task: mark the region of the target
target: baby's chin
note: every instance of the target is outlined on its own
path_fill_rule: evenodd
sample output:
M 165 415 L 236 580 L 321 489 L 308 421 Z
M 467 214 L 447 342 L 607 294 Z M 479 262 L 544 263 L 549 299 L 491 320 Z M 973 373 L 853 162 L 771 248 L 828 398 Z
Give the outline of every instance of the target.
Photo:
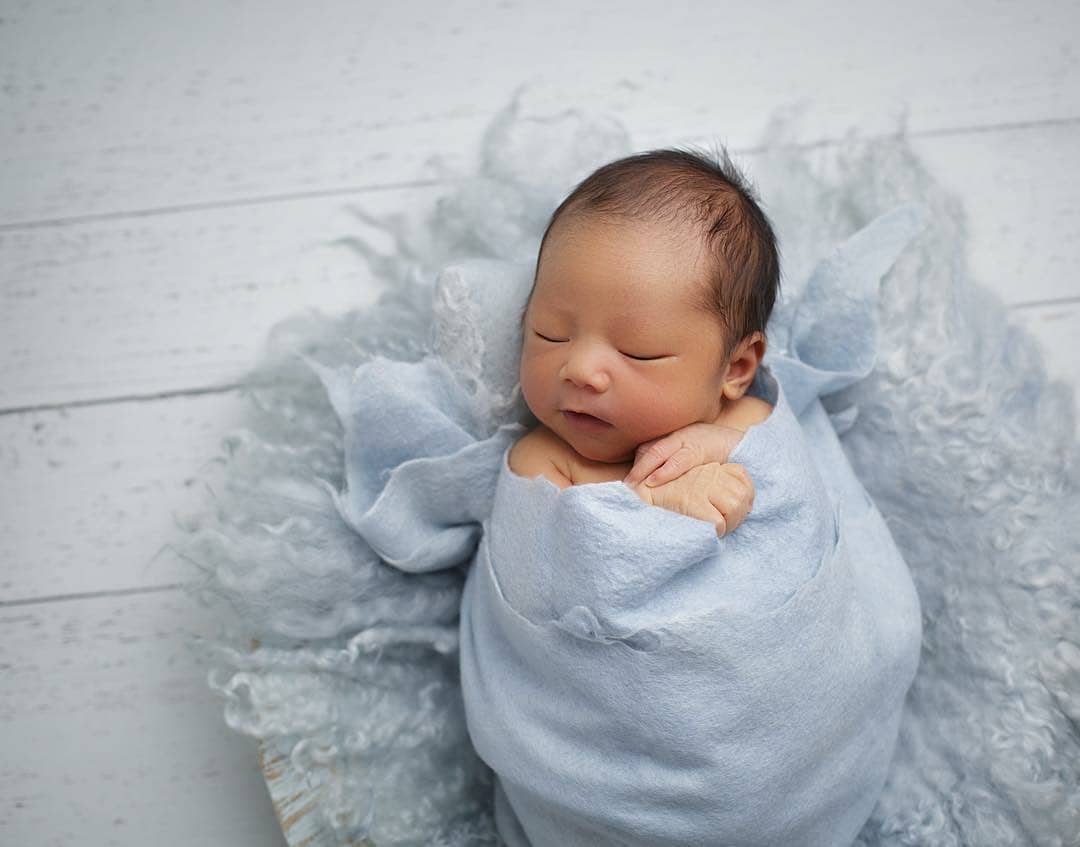
M 595 435 L 574 431 L 557 412 L 552 418 L 536 416 L 539 420 L 577 453 L 583 459 L 608 464 L 622 464 L 632 462 L 636 453 L 636 444 L 621 443 L 625 439 L 619 439 L 614 430 Z
M 632 462 L 636 451 L 634 447 L 627 447 L 623 445 L 608 445 L 601 442 L 570 436 L 563 435 L 564 440 L 583 458 L 591 461 L 609 464 L 622 464 Z

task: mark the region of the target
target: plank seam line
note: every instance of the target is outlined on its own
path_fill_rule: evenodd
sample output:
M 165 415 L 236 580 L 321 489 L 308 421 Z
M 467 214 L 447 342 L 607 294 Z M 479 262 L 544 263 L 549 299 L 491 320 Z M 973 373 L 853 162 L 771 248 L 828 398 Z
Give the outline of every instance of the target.
M 1056 298 L 1049 298 L 1041 300 L 1023 301 L 1009 305 L 1009 309 L 1018 311 L 1030 309 L 1054 306 L 1063 306 L 1075 304 L 1080 304 L 1080 294 Z
M 360 195 L 373 192 L 454 184 L 467 178 L 447 178 L 333 188 L 225 200 L 200 202 L 135 210 L 95 213 L 37 220 L 0 223 L 0 233 L 21 230 L 62 227 L 72 225 L 247 206 L 264 205 L 298 200 Z M 1080 116 L 989 124 L 895 132 L 856 136 L 855 141 L 868 142 L 896 137 L 912 139 L 1014 131 L 1057 126 L 1067 126 L 1080 123 Z M 792 150 L 815 150 L 850 142 L 849 136 L 838 138 L 827 138 L 794 144 L 760 145 L 732 148 L 730 152 L 736 155 L 757 154 L 771 149 Z M 707 136 L 690 136 L 694 138 L 703 138 Z
M 7 415 L 109 405 L 117 403 L 153 402 L 158 400 L 205 395 L 219 394 L 256 388 L 265 387 L 265 383 L 256 381 L 225 384 L 201 388 L 195 387 L 143 394 L 133 394 L 77 400 L 68 402 L 57 402 L 0 408 L 0 417 Z
M 443 184 L 453 184 L 461 179 L 429 179 L 315 190 L 215 201 L 206 201 L 134 210 L 96 213 L 31 221 L 0 223 L 0 232 L 58 227 L 115 220 L 151 217 L 181 213 L 205 211 L 245 206 L 267 205 L 298 200 L 358 195 L 374 192 L 427 187 Z
M 762 144 L 731 150 L 737 154 L 757 154 L 773 149 L 813 150 L 853 142 L 860 143 L 898 138 L 917 139 L 1009 132 L 1052 127 L 1069 126 L 1080 123 L 1080 115 L 1071 117 L 1049 118 L 1025 121 L 1004 122 L 995 124 L 978 124 L 907 131 L 901 127 L 895 132 L 836 138 L 827 138 L 795 144 L 784 144 L 774 145 Z
M 75 593 L 9 600 L 0 600 L 0 608 L 5 608 L 50 603 L 75 601 L 89 599 L 172 592 L 183 589 L 185 586 L 182 582 L 164 585 L 124 589 L 116 589 Z

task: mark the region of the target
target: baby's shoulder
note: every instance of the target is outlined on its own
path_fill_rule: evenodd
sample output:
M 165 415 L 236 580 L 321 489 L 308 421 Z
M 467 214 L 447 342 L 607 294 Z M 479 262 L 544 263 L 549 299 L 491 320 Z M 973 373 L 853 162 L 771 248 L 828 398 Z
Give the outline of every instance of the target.
M 508 461 L 511 470 L 521 476 L 531 478 L 542 474 L 561 488 L 582 484 L 611 482 L 623 480 L 631 468 L 632 462 L 601 462 L 586 458 L 577 453 L 570 445 L 548 428 L 540 425 L 517 441 L 511 449 Z
M 510 470 L 522 477 L 531 478 L 542 475 L 561 488 L 569 487 L 572 483 L 572 448 L 545 426 L 540 425 L 524 435 L 511 447 L 508 459 Z

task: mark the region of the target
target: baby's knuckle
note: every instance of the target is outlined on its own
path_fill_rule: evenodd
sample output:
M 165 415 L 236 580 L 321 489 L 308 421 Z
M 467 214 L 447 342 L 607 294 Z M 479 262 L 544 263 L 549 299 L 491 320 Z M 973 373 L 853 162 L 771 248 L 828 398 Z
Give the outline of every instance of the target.
M 665 457 L 668 451 L 666 445 L 661 441 L 659 441 L 647 446 L 643 455 L 650 458 L 659 459 Z

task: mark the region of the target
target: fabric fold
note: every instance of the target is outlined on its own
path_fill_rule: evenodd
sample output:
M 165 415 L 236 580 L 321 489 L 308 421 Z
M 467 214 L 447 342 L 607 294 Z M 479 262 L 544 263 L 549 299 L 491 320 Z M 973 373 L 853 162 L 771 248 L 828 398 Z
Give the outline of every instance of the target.
M 521 424 L 502 425 L 488 439 L 475 437 L 484 424 L 477 421 L 469 390 L 440 358 L 429 357 L 412 364 L 376 357 L 348 375 L 308 361 L 323 383 L 345 429 L 346 487 L 342 492 L 329 489 L 341 518 L 360 535 L 384 561 L 408 572 L 426 572 L 464 564 L 475 549 L 482 521 L 490 512 L 499 455 L 525 431 Z
M 817 265 L 801 292 L 789 324 L 783 327 L 787 349 L 765 357 L 789 392 L 789 401 L 799 416 L 815 400 L 841 390 L 865 378 L 872 370 L 876 359 L 878 342 L 877 300 L 880 281 L 907 245 L 926 225 L 926 212 L 920 206 L 909 204 L 883 214 L 837 247 Z M 841 422 L 850 426 L 853 418 Z

